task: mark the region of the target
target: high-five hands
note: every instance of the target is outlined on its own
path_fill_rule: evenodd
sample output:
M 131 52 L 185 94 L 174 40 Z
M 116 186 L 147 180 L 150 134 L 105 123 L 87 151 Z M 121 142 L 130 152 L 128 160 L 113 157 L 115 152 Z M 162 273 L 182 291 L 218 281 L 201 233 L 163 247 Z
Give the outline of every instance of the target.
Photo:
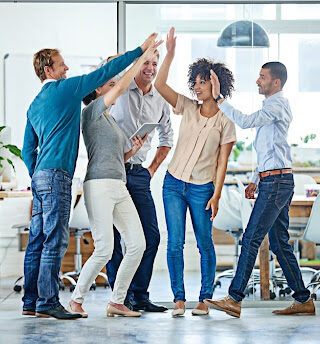
M 133 155 L 137 153 L 147 139 L 148 137 L 148 133 L 142 138 L 141 139 L 140 135 L 138 135 L 131 139 L 131 141 L 133 145 L 131 150 L 132 154 Z
M 152 33 L 144 42 L 141 46 L 140 46 L 143 52 L 145 52 L 149 47 L 150 46 L 156 43 L 155 42 L 155 41 L 158 35 L 157 33 Z
M 212 94 L 214 99 L 216 99 L 220 94 L 220 83 L 218 78 L 216 74 L 213 70 L 210 70 L 210 79 L 212 86 Z
M 142 58 L 146 61 L 150 60 L 159 53 L 158 52 L 157 48 L 163 43 L 163 40 L 158 40 L 160 41 L 155 41 L 151 44 L 149 46 L 145 51 L 142 56 Z
M 168 34 L 167 33 L 166 45 L 167 53 L 173 56 L 174 56 L 175 52 L 176 42 L 176 38 L 178 38 L 174 36 L 175 32 L 175 28 L 173 27 L 171 27 L 171 28 Z

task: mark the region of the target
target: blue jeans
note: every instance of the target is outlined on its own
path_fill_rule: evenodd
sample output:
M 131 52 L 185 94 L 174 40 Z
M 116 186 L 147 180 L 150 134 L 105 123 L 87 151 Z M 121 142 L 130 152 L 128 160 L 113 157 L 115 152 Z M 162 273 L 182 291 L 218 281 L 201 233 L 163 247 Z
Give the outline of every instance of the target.
M 291 245 L 288 243 L 289 237 L 288 231 L 289 221 L 289 208 L 293 194 L 294 187 L 293 174 L 284 174 L 265 177 L 260 179 L 259 188 L 259 193 L 242 240 L 242 247 L 235 276 L 229 288 L 229 296 L 239 303 L 244 297 L 244 291 L 246 287 L 255 263 L 259 248 L 266 234 L 269 234 L 269 241 L 271 250 L 275 254 L 290 287 L 294 292 L 293 296 L 295 300 L 302 303 L 307 301 L 310 296 L 309 290 L 305 288 L 300 269 Z
M 149 299 L 148 290 L 152 274 L 154 261 L 157 253 L 160 240 L 160 235 L 157 222 L 156 211 L 150 188 L 150 184 L 151 176 L 147 169 L 141 166 L 135 166 L 134 170 L 126 168 L 127 180 L 127 184 L 126 185 L 137 210 L 143 229 L 146 242 L 146 248 L 140 264 L 135 274 L 128 290 L 126 299 L 137 301 Z M 112 289 L 115 281 L 117 272 L 123 257 L 122 249 L 120 243 L 121 238 L 119 233 L 114 227 L 114 249 L 112 257 L 106 266 L 108 279 Z
M 29 235 L 29 240 L 25 255 L 24 266 L 24 274 L 25 278 L 24 291 L 24 309 L 34 309 L 38 311 L 50 310 L 60 305 L 58 279 L 62 259 L 66 251 L 69 240 L 69 222 L 71 199 L 71 188 L 72 180 L 66 172 L 58 169 L 46 169 L 40 171 L 33 175 L 31 184 L 33 196 L 33 204 L 31 224 Z
M 214 193 L 214 187 L 212 182 L 200 185 L 184 182 L 177 179 L 167 172 L 164 180 L 163 189 L 163 198 L 168 234 L 167 260 L 171 283 L 171 287 L 174 295 L 174 302 L 180 300 L 185 301 L 185 292 L 183 276 L 184 274 L 184 265 L 183 250 L 185 242 L 185 235 L 186 213 L 188 207 L 189 209 L 196 239 L 201 258 L 201 287 L 199 301 L 200 302 L 207 298 L 212 298 L 216 264 L 216 257 L 212 237 L 212 233 L 211 210 L 205 210 L 207 203 Z

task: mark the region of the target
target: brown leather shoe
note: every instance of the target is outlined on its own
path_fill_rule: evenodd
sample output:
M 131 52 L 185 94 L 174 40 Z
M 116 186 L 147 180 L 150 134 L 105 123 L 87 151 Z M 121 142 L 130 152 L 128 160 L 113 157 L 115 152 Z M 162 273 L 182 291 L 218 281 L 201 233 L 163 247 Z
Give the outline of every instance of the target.
M 219 300 L 213 301 L 215 300 L 205 299 L 204 302 L 205 304 L 217 310 L 226 312 L 228 314 L 234 317 L 240 318 L 241 310 L 241 302 L 236 302 L 232 299 L 230 297 L 226 297 Z
M 271 313 L 278 315 L 315 315 L 315 309 L 314 304 L 312 299 L 310 299 L 310 300 L 306 302 L 301 304 L 296 302 L 294 302 L 288 307 L 282 310 L 275 310 Z
M 23 309 L 22 314 L 22 315 L 31 316 L 35 316 L 35 312 L 36 314 L 35 310 L 27 309 Z

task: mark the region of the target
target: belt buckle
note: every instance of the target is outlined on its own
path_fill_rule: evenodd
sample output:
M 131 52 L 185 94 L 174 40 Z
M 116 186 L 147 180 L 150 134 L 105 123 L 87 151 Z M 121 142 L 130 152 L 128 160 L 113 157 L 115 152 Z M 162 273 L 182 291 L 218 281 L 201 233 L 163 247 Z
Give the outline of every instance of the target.
M 130 163 L 130 168 L 128 169 L 133 170 L 134 164 Z

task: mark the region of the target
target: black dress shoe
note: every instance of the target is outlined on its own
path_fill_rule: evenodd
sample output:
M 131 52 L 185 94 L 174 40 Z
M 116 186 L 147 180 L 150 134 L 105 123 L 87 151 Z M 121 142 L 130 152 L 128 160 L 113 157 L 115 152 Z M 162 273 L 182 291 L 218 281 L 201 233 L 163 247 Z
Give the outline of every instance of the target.
M 169 309 L 165 307 L 160 305 L 157 305 L 153 303 L 148 299 L 144 300 L 134 301 L 133 306 L 133 310 L 136 311 L 142 310 L 148 312 L 164 312 L 168 310 Z
M 124 303 L 124 307 L 125 306 L 130 310 L 132 311 L 133 309 L 133 304 L 132 300 L 128 299 L 125 299 Z
M 82 318 L 82 315 L 77 313 L 71 313 L 66 310 L 62 305 L 60 305 L 56 307 L 56 308 L 48 310 L 42 311 L 37 311 L 35 315 L 38 317 L 48 318 L 52 317 L 58 319 L 65 320 L 69 320 L 73 319 Z

